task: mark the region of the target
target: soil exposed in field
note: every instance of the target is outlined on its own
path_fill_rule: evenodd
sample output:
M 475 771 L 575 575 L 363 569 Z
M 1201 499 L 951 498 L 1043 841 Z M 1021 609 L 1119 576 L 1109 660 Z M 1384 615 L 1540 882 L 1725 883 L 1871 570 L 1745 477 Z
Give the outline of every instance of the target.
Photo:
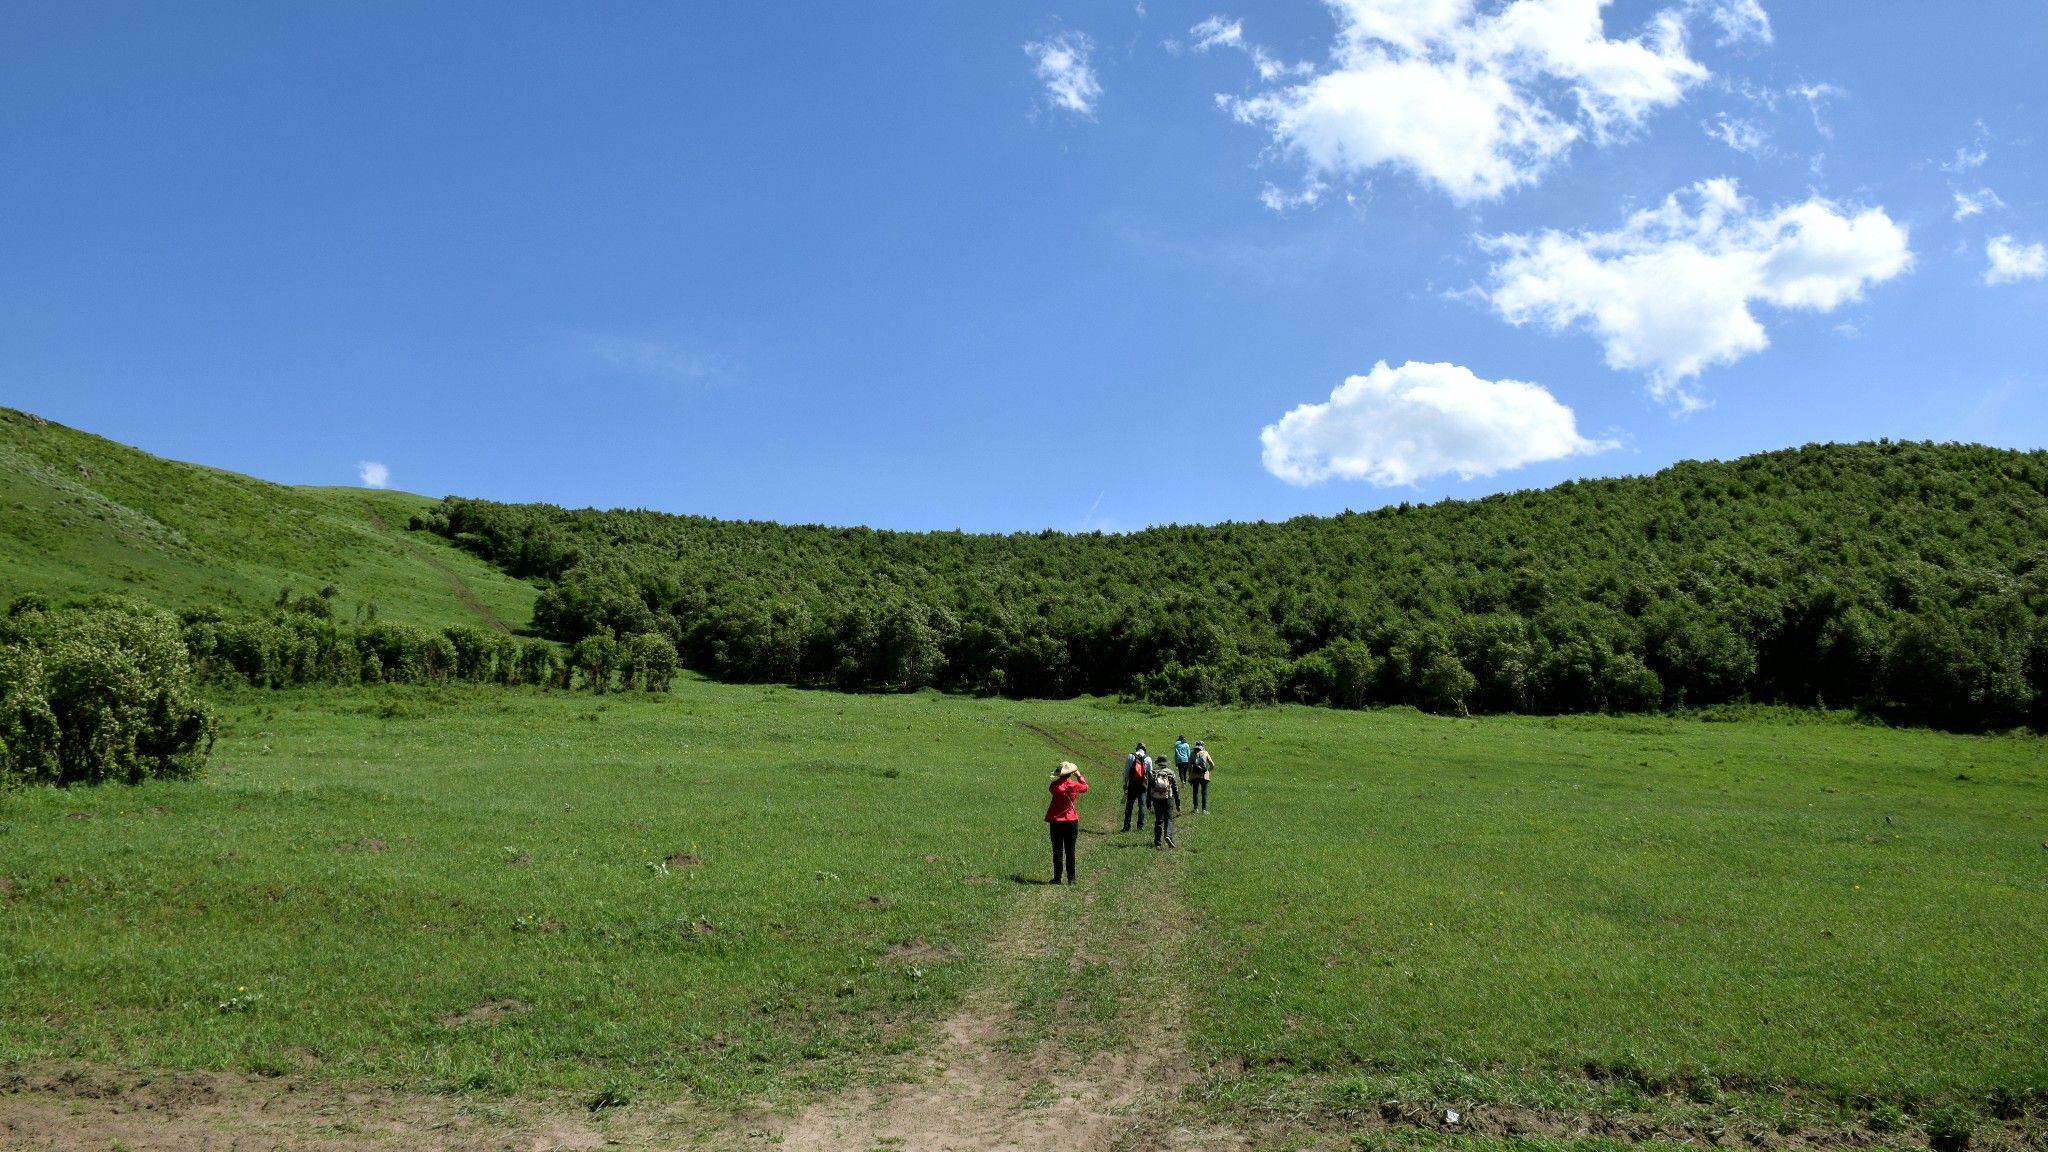
M 1019 1006 L 1034 1001 L 1029 983 L 1051 980 L 1050 965 L 1075 969 L 1117 954 L 1163 974 L 1181 973 L 1187 913 L 1178 898 L 1181 868 L 1173 852 L 1152 853 L 1149 835 L 1119 833 L 1118 752 L 1077 733 L 1032 727 L 1031 731 L 1100 782 L 1082 804 L 1088 835 L 1080 856 L 1081 883 L 1072 886 L 1032 885 L 990 945 L 990 976 L 943 1026 L 936 1046 L 893 1072 L 901 1081 L 860 1089 L 810 1108 L 779 1132 L 782 1147 L 796 1152 L 881 1148 L 911 1152 L 1003 1152 L 1044 1149 L 1219 1149 L 1245 1146 L 1231 1133 L 1192 1130 L 1177 1122 L 1175 1102 L 1189 1077 L 1179 979 L 1165 994 L 1117 998 L 1113 1020 L 1089 1020 L 1090 1043 L 1067 1042 L 1079 1006 L 1062 999 L 1039 1009 L 1038 1019 L 1021 1019 Z M 1146 858 L 1111 859 L 1113 841 Z

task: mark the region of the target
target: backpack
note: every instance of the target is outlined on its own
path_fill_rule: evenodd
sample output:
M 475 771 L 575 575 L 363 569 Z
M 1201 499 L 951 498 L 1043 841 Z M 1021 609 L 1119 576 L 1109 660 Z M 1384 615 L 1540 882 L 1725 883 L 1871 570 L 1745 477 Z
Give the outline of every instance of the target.
M 1128 783 L 1134 787 L 1143 785 L 1148 778 L 1150 760 L 1145 758 L 1139 758 L 1134 755 L 1128 758 Z
M 1175 779 L 1172 773 L 1163 766 L 1155 766 L 1149 775 L 1148 793 L 1154 800 L 1171 799 L 1174 793 Z

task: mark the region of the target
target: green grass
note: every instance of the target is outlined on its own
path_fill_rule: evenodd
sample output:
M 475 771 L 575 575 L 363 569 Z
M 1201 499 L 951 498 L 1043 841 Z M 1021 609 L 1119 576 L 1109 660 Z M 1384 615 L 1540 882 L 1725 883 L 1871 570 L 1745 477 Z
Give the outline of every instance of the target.
M 988 944 L 1044 870 L 1043 783 L 1055 752 L 1025 724 L 1099 745 L 1205 736 L 1221 761 L 1209 817 L 1190 817 L 1189 848 L 1172 861 L 1084 835 L 1081 866 L 1102 878 L 1095 904 L 1054 914 L 1042 980 L 1015 999 L 1019 1043 L 1057 1034 L 1085 1047 L 1116 1044 L 1098 1025 L 1146 989 L 1145 957 L 1173 930 L 1204 1106 L 1226 1115 L 1346 1115 L 1393 1098 L 1612 1113 L 1711 1106 L 1793 1126 L 1955 1098 L 1990 1107 L 2048 1087 L 2048 752 L 2038 740 L 1965 738 L 1760 714 L 1732 722 L 1614 718 L 1446 720 L 1405 712 L 1166 710 L 1119 704 L 848 696 L 686 681 L 667 697 L 565 695 L 478 687 L 230 694 L 214 768 L 198 783 L 0 795 L 0 1064 L 297 1070 L 418 1087 L 533 1093 L 673 1092 L 728 1104 L 838 1086 L 929 1036 L 928 1027 L 989 975 Z M 1117 797 L 1099 769 L 1083 817 L 1097 823 Z M 922 940 L 914 964 L 888 953 Z
M 113 442 L 0 407 L 0 584 L 6 598 L 31 590 L 65 598 L 116 593 L 175 609 L 210 606 L 238 612 L 266 609 L 286 586 L 302 597 L 330 584 L 338 588 L 341 616 L 349 619 L 361 605 L 374 604 L 381 619 L 427 625 L 498 622 L 515 629 L 529 622 L 535 591 L 429 534 L 404 531 L 413 512 L 433 502 L 411 494 L 367 489 L 288 487 L 218 470 L 165 460 Z
M 1196 1014 L 1201 1047 L 1217 1062 L 1296 1073 L 1369 1072 L 1398 1078 L 1443 1071 L 1566 1073 L 1594 1081 L 1515 1088 L 1585 1097 L 1618 1082 L 1626 1092 L 1795 1086 L 1825 1097 L 1924 1100 L 1954 1094 L 2041 1092 L 2048 1083 L 2048 746 L 2035 739 L 1970 739 L 1784 716 L 1718 724 L 1691 719 L 1511 718 L 1456 722 L 1398 710 L 1360 716 L 1292 709 L 1215 716 L 1204 728 L 1221 747 L 1217 811 L 1192 868 L 1215 968 Z M 1474 1093 L 1502 1097 L 1512 1075 Z

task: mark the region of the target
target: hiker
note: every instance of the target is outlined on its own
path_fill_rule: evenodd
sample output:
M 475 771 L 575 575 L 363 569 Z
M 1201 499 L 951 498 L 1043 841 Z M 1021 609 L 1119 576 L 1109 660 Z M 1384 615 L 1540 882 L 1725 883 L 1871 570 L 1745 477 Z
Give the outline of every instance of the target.
M 1077 881 L 1076 852 L 1079 820 L 1075 802 L 1077 796 L 1088 791 L 1089 786 L 1076 764 L 1062 760 L 1053 773 L 1048 787 L 1051 798 L 1046 817 L 1050 832 L 1053 868 L 1052 884 L 1061 884 L 1064 870 L 1065 882 L 1070 885 Z
M 1147 794 L 1154 812 L 1155 828 L 1155 849 L 1163 844 L 1168 847 L 1176 846 L 1173 839 L 1173 818 L 1181 805 L 1178 777 L 1173 772 L 1163 755 L 1153 760 L 1147 780 Z
M 1207 801 L 1209 780 L 1214 767 L 1213 759 L 1202 741 L 1196 741 L 1193 747 L 1190 771 L 1193 809 L 1202 814 L 1208 814 Z
M 1142 831 L 1145 819 L 1145 808 L 1146 782 L 1151 758 L 1141 741 L 1125 759 L 1124 776 L 1125 789 L 1124 799 L 1123 831 L 1131 831 L 1133 806 L 1137 811 L 1137 828 Z
M 1192 750 L 1185 736 L 1177 736 L 1173 746 L 1173 762 L 1176 775 L 1183 781 L 1188 780 L 1192 757 Z

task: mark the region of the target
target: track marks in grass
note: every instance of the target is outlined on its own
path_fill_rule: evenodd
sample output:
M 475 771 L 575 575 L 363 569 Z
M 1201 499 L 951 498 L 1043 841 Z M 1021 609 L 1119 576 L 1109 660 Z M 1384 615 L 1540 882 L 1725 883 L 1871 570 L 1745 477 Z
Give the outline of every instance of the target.
M 1179 853 L 1152 851 L 1150 840 L 1115 832 L 1120 797 L 1102 795 L 1082 800 L 1086 832 L 1077 886 L 1020 885 L 1013 911 L 991 940 L 985 980 L 968 994 L 925 1051 L 888 1072 L 895 1079 L 827 1100 L 807 1111 L 779 1134 L 784 1148 L 798 1152 L 866 1148 L 959 1152 L 1048 1147 L 1100 1149 L 1214 1149 L 1243 1147 L 1241 1139 L 1221 1130 L 1195 1130 L 1181 1121 L 1179 1094 L 1191 1074 L 1183 1036 L 1187 912 L 1180 898 Z M 1115 763 L 1116 749 L 1077 730 L 1023 726 L 1062 754 L 1091 766 Z

